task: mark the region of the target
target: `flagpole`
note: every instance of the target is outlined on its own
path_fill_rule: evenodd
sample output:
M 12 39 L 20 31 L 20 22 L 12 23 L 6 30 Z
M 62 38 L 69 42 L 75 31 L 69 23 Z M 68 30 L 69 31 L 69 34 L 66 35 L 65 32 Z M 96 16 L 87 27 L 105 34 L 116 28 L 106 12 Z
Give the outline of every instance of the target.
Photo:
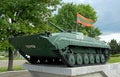
M 78 28 L 78 23 L 77 23 L 77 15 L 76 15 L 76 26 L 75 26 L 75 32 L 77 32 L 77 28 Z M 78 13 L 77 13 L 78 14 Z
M 75 31 L 77 32 L 78 24 L 76 23 Z

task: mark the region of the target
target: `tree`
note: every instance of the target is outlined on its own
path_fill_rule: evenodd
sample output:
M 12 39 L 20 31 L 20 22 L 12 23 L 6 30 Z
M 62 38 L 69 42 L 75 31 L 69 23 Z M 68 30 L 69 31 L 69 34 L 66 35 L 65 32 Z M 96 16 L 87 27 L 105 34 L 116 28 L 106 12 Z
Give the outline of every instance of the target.
M 120 54 L 120 43 L 119 41 L 117 49 Z
M 52 16 L 52 12 L 56 10 L 57 6 L 60 4 L 60 0 L 0 0 L 0 42 L 2 42 L 0 46 L 4 46 L 6 47 L 4 48 L 0 47 L 2 49 L 6 49 L 7 46 L 9 46 L 9 48 L 8 47 L 9 51 L 9 53 L 12 54 L 12 51 L 10 46 L 7 40 L 8 40 L 9 37 L 15 37 L 23 35 L 27 35 L 36 33 L 41 32 L 44 30 L 46 30 L 47 22 L 50 18 Z M 9 56 L 9 61 L 13 62 L 12 61 L 12 56 Z M 12 63 L 10 63 L 10 68 L 11 66 L 12 68 Z M 13 69 L 9 68 L 9 70 L 11 70 Z
M 43 26 L 46 25 L 46 24 L 50 17 L 52 13 L 56 8 L 59 3 L 60 5 L 60 0 L 1 0 L 0 3 L 0 16 L 6 20 L 7 22 L 9 19 L 9 23 L 7 25 L 7 30 L 11 29 L 10 30 L 12 35 L 14 36 L 18 36 L 19 34 L 18 32 L 20 32 L 21 35 L 21 31 L 23 35 L 26 32 L 21 30 L 26 30 L 24 29 L 26 25 L 26 28 L 28 28 L 29 31 L 29 26 L 37 28 L 40 27 L 40 30 L 46 27 Z
M 112 39 L 109 44 L 112 52 L 110 53 L 113 54 L 118 53 L 118 46 L 119 46 L 116 40 L 114 39 Z
M 65 2 L 59 10 L 58 8 L 58 14 L 56 14 L 53 18 L 56 23 L 56 24 L 60 25 L 63 29 L 67 30 L 68 28 L 72 30 L 74 30 L 76 25 L 76 14 L 78 13 L 86 17 L 87 18 L 92 19 L 95 23 L 97 19 L 96 13 L 92 7 L 90 5 L 80 4 L 77 5 L 72 3 L 69 3 L 65 4 Z M 101 34 L 100 30 L 97 28 L 92 28 L 84 27 L 80 25 L 79 26 L 78 31 L 81 31 L 82 32 L 86 35 L 93 37 L 97 36 Z

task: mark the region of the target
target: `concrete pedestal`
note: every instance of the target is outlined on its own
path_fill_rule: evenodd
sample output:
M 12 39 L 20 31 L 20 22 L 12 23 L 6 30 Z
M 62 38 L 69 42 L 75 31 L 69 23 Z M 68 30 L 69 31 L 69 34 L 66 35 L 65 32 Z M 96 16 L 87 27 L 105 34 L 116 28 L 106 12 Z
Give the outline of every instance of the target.
M 112 64 L 98 65 L 91 66 L 77 67 L 75 67 L 69 68 L 65 66 L 45 65 L 38 65 L 24 64 L 23 67 L 24 69 L 29 70 L 29 71 L 33 77 L 120 77 L 120 63 L 116 63 Z

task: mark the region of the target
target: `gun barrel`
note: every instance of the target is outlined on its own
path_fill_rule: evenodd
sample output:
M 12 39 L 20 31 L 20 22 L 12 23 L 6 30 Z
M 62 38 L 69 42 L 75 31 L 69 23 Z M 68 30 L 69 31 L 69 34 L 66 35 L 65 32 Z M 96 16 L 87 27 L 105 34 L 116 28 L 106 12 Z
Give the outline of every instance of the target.
M 57 26 L 51 22 L 49 22 L 49 23 L 60 31 L 62 32 L 66 32 L 64 30 Z

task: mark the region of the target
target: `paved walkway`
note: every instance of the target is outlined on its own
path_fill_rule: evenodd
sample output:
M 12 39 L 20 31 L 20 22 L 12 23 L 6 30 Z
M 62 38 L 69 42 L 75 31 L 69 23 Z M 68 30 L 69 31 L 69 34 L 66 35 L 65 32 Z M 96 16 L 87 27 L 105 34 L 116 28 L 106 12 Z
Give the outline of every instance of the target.
M 25 71 L 16 71 L 6 72 L 0 73 L 0 77 L 32 77 L 30 73 L 28 71 L 24 70 Z
M 23 64 L 28 61 L 24 60 L 14 60 L 13 62 L 13 66 L 18 66 Z M 7 67 L 8 65 L 8 60 L 0 60 L 0 67 Z
M 30 73 L 29 72 L 25 70 L 20 70 L 22 71 L 16 71 L 2 72 L 0 73 L 0 77 L 32 77 Z M 28 61 L 24 60 L 14 60 L 13 62 L 13 66 L 17 66 L 22 65 L 26 62 Z M 0 60 L 0 68 L 3 67 L 7 67 L 8 65 L 8 60 Z

